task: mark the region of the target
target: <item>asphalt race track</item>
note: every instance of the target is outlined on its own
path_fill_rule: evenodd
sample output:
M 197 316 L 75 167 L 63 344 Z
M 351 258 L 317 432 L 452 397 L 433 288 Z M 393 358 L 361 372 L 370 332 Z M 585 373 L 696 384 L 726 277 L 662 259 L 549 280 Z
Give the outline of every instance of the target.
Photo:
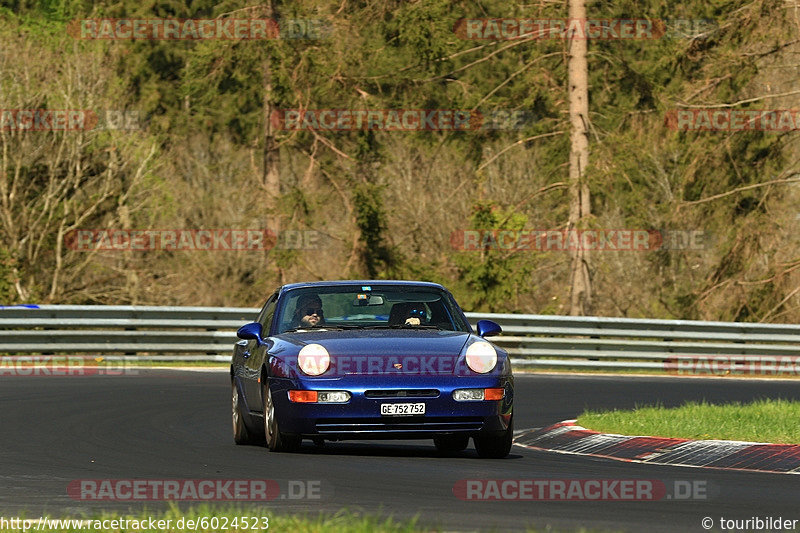
M 779 517 L 800 520 L 797 502 L 800 476 L 643 465 L 526 450 L 516 445 L 505 460 L 479 460 L 471 446 L 458 457 L 438 457 L 431 441 L 332 442 L 319 449 L 306 442 L 298 454 L 274 454 L 259 446 L 235 446 L 231 437 L 229 376 L 225 373 L 163 370 L 139 370 L 136 376 L 1 376 L 0 388 L 0 516 L 41 515 L 75 517 L 95 511 L 156 509 L 166 505 L 160 502 L 84 501 L 67 496 L 69 482 L 82 479 L 274 479 L 285 497 L 290 482 L 314 482 L 319 488 L 319 499 L 277 499 L 262 505 L 262 513 L 349 509 L 404 518 L 419 514 L 421 523 L 449 530 L 518 530 L 528 526 L 552 526 L 569 530 L 583 526 L 597 530 L 634 531 L 703 531 L 701 519 L 711 516 L 718 531 L 719 518 Z M 636 404 L 660 402 L 669 407 L 690 399 L 718 402 L 773 397 L 800 399 L 800 382 L 678 378 L 518 375 L 515 403 L 516 430 L 540 427 L 576 416 L 584 408 L 632 407 Z M 564 479 L 658 480 L 668 487 L 703 486 L 704 499 L 663 498 L 657 501 L 463 501 L 454 495 L 453 486 L 463 479 L 559 480 Z

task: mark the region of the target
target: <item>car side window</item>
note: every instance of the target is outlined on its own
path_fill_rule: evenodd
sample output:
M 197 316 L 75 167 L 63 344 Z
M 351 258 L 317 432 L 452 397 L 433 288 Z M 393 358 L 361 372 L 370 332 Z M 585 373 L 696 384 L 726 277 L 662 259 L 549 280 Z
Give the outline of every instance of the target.
M 267 301 L 258 317 L 257 321 L 261 324 L 266 336 L 271 333 L 269 330 L 275 310 L 278 297 L 277 293 L 274 293 Z

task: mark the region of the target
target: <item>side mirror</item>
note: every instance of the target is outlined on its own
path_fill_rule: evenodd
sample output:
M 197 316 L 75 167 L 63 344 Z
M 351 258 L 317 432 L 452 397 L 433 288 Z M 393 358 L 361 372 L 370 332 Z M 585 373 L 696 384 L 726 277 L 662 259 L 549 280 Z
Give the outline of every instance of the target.
M 237 337 L 241 339 L 256 340 L 259 346 L 264 344 L 264 341 L 262 337 L 262 327 L 260 323 L 256 322 L 252 322 L 244 325 L 238 329 L 237 333 Z
M 478 336 L 482 337 L 482 338 L 496 335 L 502 332 L 502 328 L 496 323 L 492 321 L 488 320 L 479 320 L 477 324 L 477 330 Z

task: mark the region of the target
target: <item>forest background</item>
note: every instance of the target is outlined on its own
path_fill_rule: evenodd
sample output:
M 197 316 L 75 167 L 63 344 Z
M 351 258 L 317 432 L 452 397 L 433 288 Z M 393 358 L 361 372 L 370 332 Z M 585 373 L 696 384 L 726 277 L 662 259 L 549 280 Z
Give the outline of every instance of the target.
M 569 137 L 566 40 L 560 39 L 467 40 L 454 29 L 463 18 L 567 19 L 566 0 L 514 4 L 499 0 L 336 1 L 306 0 L 264 3 L 175 0 L 153 1 L 16 0 L 0 2 L 0 109 L 109 109 L 137 117 L 137 128 L 37 132 L 0 128 L 0 303 L 259 306 L 278 283 L 346 278 L 422 279 L 444 283 L 468 311 L 566 314 L 570 295 L 568 252 L 488 246 L 462 251 L 457 239 L 466 229 L 563 230 L 569 217 L 568 176 Z M 584 229 L 647 229 L 703 234 L 701 247 L 593 252 L 591 266 L 594 315 L 800 323 L 800 230 L 798 131 L 678 131 L 669 117 L 677 110 L 704 108 L 755 110 L 800 108 L 800 6 L 795 0 L 661 2 L 659 0 L 587 1 L 588 18 L 706 21 L 659 38 L 588 41 L 590 156 L 586 172 L 593 212 Z M 515 127 L 458 131 L 291 131 L 277 128 L 266 118 L 281 109 L 449 109 L 520 112 L 527 119 Z M 264 40 L 112 40 L 75 38 L 74 22 L 89 18 L 264 18 L 321 22 L 322 35 Z M 313 230 L 314 246 L 279 245 L 260 251 L 184 250 L 74 250 L 68 236 L 86 229 L 268 229 L 280 236 Z

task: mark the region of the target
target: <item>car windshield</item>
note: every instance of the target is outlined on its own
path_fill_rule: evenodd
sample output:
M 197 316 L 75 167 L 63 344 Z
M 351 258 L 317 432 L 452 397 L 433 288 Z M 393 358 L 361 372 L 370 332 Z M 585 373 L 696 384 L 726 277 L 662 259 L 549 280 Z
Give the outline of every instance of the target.
M 464 320 L 456 303 L 448 293 L 434 287 L 422 286 L 380 285 L 373 286 L 357 285 L 339 285 L 292 289 L 282 296 L 279 312 L 278 333 L 308 329 L 405 328 L 433 329 L 470 332 L 472 327 Z

